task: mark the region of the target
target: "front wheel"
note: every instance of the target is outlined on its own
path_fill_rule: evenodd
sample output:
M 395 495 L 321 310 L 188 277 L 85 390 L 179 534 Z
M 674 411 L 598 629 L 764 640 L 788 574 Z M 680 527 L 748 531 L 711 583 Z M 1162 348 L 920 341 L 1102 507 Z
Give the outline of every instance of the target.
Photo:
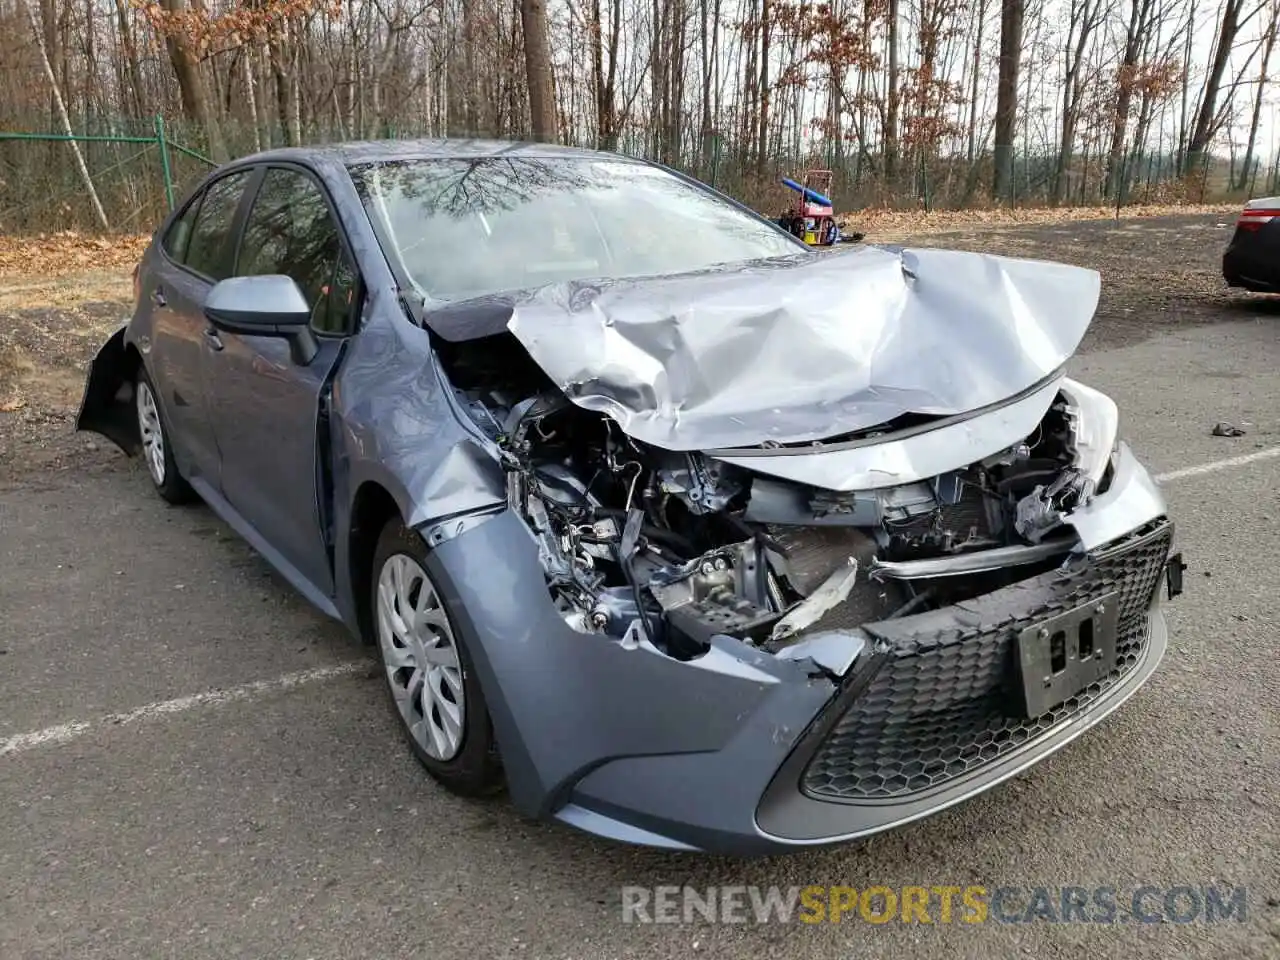
M 194 499 L 194 492 L 179 472 L 173 457 L 169 437 L 152 382 L 144 367 L 139 365 L 135 385 L 135 406 L 142 454 L 157 493 L 166 501 L 173 504 L 187 503 Z
M 393 709 L 414 755 L 435 779 L 453 792 L 467 796 L 489 795 L 500 789 L 503 782 L 501 766 L 486 704 L 465 643 L 456 631 L 442 597 L 429 575 L 425 541 L 395 518 L 386 525 L 380 537 L 373 564 L 372 599 L 374 630 Z

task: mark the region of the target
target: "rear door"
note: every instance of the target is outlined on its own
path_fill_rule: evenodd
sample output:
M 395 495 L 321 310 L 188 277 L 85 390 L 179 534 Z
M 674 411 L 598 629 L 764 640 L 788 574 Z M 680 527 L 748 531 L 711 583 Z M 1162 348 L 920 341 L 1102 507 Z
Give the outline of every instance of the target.
M 207 322 L 202 315 L 205 299 L 214 282 L 231 275 L 238 210 L 255 170 L 243 169 L 212 181 L 168 228 L 153 267 L 141 276 L 140 300 L 151 313 L 151 339 L 148 365 L 167 418 L 180 465 L 188 479 L 203 479 L 216 489 L 218 482 L 218 452 L 212 426 L 202 360 Z
M 313 308 L 311 325 L 319 346 L 318 355 L 304 367 L 292 361 L 287 340 L 218 332 L 220 347 L 206 352 L 209 384 L 214 398 L 213 422 L 221 459 L 222 493 L 230 504 L 287 563 L 324 596 L 333 596 L 333 578 L 327 546 L 328 500 L 322 480 L 321 450 L 327 439 L 318 427 L 321 396 L 355 321 L 356 270 L 337 217 L 320 182 L 307 171 L 290 165 L 267 168 L 246 215 L 235 268 L 236 276 L 283 274 L 294 279 Z

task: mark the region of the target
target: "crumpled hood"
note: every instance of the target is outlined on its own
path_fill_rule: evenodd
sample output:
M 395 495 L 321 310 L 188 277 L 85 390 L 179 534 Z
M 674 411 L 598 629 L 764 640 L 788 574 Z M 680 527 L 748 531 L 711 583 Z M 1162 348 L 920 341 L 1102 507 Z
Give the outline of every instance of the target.
M 550 285 L 516 306 L 507 325 L 529 354 L 576 405 L 611 416 L 632 438 L 669 450 L 699 450 L 806 442 L 873 427 L 904 414 L 952 415 L 999 402 L 1042 380 L 1072 356 L 1094 315 L 1101 287 L 1098 272 L 1060 264 L 945 250 L 863 247 L 795 262 L 756 264 L 737 270 L 648 280 Z

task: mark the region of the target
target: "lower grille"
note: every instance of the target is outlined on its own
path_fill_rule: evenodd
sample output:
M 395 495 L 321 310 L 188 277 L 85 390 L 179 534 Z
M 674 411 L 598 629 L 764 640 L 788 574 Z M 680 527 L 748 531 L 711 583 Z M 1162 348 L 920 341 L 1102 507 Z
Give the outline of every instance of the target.
M 974 770 L 1045 734 L 1103 696 L 1138 664 L 1148 642 L 1147 612 L 1172 545 L 1173 527 L 1166 519 L 1093 554 L 1076 565 L 1026 580 L 965 603 L 963 612 L 950 608 L 865 627 L 891 647 L 891 657 L 827 734 L 802 776 L 802 790 L 816 799 L 849 802 L 897 798 L 931 789 Z M 1014 660 L 1014 636 L 1038 621 L 1118 591 L 1120 607 L 1115 665 L 1110 673 L 1047 713 L 1030 719 L 1016 715 L 1018 673 Z

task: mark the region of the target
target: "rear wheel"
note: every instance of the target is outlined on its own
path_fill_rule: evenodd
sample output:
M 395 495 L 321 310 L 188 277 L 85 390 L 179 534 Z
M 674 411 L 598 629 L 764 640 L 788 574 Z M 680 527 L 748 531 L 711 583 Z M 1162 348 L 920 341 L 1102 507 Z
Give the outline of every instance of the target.
M 425 542 L 396 518 L 387 524 L 380 537 L 373 564 L 372 589 L 373 624 L 393 710 L 416 757 L 436 780 L 455 793 L 467 796 L 487 795 L 499 791 L 503 782 L 501 766 L 486 704 L 468 651 L 429 572 Z
M 169 436 L 152 383 L 144 367 L 139 364 L 135 387 L 135 406 L 142 454 L 157 493 L 169 503 L 177 504 L 189 502 L 194 499 L 194 492 L 180 474 L 173 457 Z

